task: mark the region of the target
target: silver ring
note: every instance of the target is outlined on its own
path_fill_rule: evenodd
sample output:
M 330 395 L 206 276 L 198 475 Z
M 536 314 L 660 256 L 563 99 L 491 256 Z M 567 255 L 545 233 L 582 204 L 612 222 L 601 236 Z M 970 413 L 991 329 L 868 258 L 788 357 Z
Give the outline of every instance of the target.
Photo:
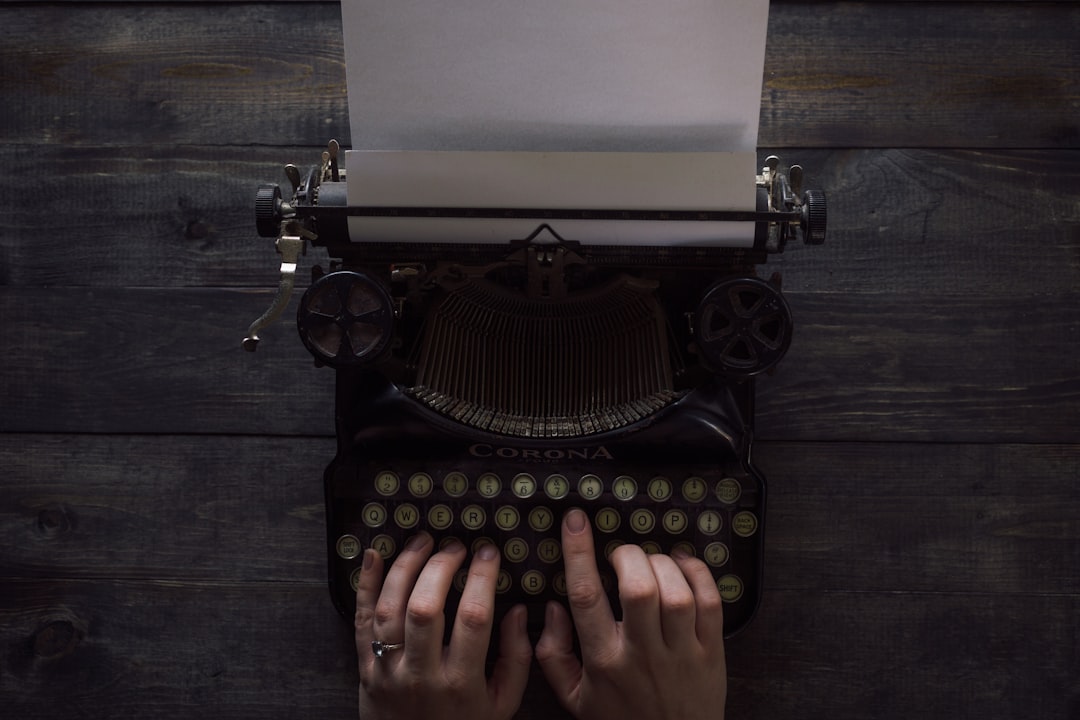
M 372 652 L 376 658 L 383 658 L 386 653 L 392 650 L 400 649 L 405 646 L 403 642 L 395 643 L 386 643 L 375 639 L 371 644 Z

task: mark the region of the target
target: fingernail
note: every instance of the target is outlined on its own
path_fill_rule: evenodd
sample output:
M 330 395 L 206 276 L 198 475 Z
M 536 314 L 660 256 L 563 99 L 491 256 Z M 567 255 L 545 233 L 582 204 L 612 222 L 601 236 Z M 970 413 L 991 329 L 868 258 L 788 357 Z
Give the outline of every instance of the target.
M 574 534 L 581 533 L 586 528 L 586 517 L 584 512 L 576 507 L 567 512 L 565 520 L 566 526 L 569 531 Z
M 476 554 L 479 559 L 486 561 L 490 561 L 496 559 L 498 556 L 498 548 L 492 543 L 485 543 L 478 549 Z
M 374 563 L 374 559 L 376 552 L 375 550 L 369 548 L 363 553 L 362 570 L 371 570 Z
M 671 554 L 672 557 L 677 560 L 683 560 L 687 559 L 691 557 L 691 555 L 683 549 L 679 548 L 674 550 Z
M 460 541 L 455 538 L 446 544 L 442 549 L 443 552 L 451 553 L 455 554 L 459 552 L 464 551 L 465 547 Z
M 406 545 L 406 550 L 418 550 L 426 544 L 429 536 L 425 533 L 420 533 L 410 538 Z

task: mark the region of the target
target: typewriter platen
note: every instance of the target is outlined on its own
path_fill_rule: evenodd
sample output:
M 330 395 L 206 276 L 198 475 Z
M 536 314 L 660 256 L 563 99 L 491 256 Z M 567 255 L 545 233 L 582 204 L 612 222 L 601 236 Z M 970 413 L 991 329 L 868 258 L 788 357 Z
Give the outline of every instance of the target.
M 371 546 L 391 561 L 410 535 L 425 529 L 440 543 L 455 537 L 473 550 L 490 541 L 503 550 L 497 602 L 503 606 L 566 598 L 559 535 L 561 517 L 571 506 L 584 508 L 592 521 L 601 572 L 618 613 L 615 578 L 603 556 L 622 543 L 637 543 L 650 553 L 682 549 L 708 563 L 725 603 L 725 634 L 731 635 L 749 623 L 761 596 L 766 486 L 752 462 L 755 377 L 774 368 L 789 347 L 794 326 L 777 277 L 759 279 L 754 268 L 796 237 L 811 245 L 825 241 L 825 195 L 803 189 L 801 167 L 783 172 L 773 156 L 756 178 L 756 212 L 374 207 L 349 205 L 337 144 L 333 144 L 306 173 L 289 164 L 287 188 L 267 184 L 257 191 L 258 234 L 275 239 L 282 259 L 279 293 L 270 309 L 251 326 L 243 346 L 254 351 L 260 329 L 275 321 L 288 304 L 299 256 L 307 244 L 327 249 L 330 264 L 313 270 L 312 283 L 300 300 L 296 323 L 303 343 L 319 364 L 335 368 L 337 453 L 324 474 L 330 590 L 338 611 L 351 617 L 362 551 Z M 754 224 L 752 247 L 704 247 L 591 245 L 560 237 L 559 220 L 734 221 Z M 500 243 L 457 244 L 382 242 L 350 237 L 349 217 L 371 216 L 442 218 L 527 217 L 536 227 L 529 236 Z

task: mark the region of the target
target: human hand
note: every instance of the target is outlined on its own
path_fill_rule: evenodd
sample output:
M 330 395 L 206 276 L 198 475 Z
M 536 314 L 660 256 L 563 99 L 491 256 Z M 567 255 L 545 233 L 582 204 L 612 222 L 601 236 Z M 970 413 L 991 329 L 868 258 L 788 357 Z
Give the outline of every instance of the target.
M 618 578 L 618 588 L 624 619 L 616 623 L 596 567 L 592 534 L 585 512 L 574 509 L 563 520 L 562 535 L 568 598 L 581 649 L 582 661 L 573 653 L 571 617 L 560 603 L 549 603 L 535 656 L 560 702 L 579 720 L 623 720 L 630 717 L 645 720 L 723 720 L 727 686 L 723 638 L 722 601 L 710 571 L 702 561 L 686 556 L 646 555 L 638 545 L 621 545 L 610 557 Z
M 383 581 L 383 558 L 371 548 L 365 552 L 356 595 L 355 638 L 359 661 L 359 713 L 361 720 L 509 720 L 518 709 L 527 683 L 532 650 L 525 628 L 526 616 L 524 605 L 511 608 L 501 623 L 500 653 L 490 679 L 485 676 L 485 662 L 493 624 L 495 588 L 499 565 L 499 551 L 495 546 L 485 546 L 475 553 L 458 607 L 449 645 L 444 648 L 445 602 L 454 577 L 466 557 L 465 548 L 458 542 L 429 557 L 434 544 L 431 536 L 423 532 L 409 540 Z M 391 643 L 403 642 L 403 647 L 387 651 L 382 658 L 375 657 L 371 643 L 376 640 Z

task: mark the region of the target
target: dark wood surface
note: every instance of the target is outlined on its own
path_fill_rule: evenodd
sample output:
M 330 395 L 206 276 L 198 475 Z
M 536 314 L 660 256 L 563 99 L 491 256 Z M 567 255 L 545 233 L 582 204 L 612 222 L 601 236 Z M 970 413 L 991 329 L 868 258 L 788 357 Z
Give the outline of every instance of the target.
M 255 356 L 239 351 L 239 338 L 272 297 L 278 256 L 252 232 L 252 195 L 259 182 L 280 181 L 284 162 L 310 163 L 329 137 L 349 141 L 339 9 L 335 3 L 5 3 L 0 3 L 0 186 L 5 206 L 0 239 L 0 716 L 15 718 L 342 718 L 354 716 L 355 676 L 351 637 L 326 594 L 321 470 L 332 454 L 332 373 L 314 369 L 287 319 L 267 330 Z M 811 184 L 830 193 L 830 234 L 825 247 L 790 249 L 766 270 L 780 270 L 796 321 L 796 339 L 778 373 L 759 382 L 757 461 L 769 480 L 765 597 L 758 618 L 728 646 L 731 681 L 729 718 L 1080 718 L 1080 65 L 1080 5 L 1062 2 L 777 2 L 771 9 L 760 134 L 761 150 L 805 165 Z M 536 676 L 520 717 L 564 717 Z

